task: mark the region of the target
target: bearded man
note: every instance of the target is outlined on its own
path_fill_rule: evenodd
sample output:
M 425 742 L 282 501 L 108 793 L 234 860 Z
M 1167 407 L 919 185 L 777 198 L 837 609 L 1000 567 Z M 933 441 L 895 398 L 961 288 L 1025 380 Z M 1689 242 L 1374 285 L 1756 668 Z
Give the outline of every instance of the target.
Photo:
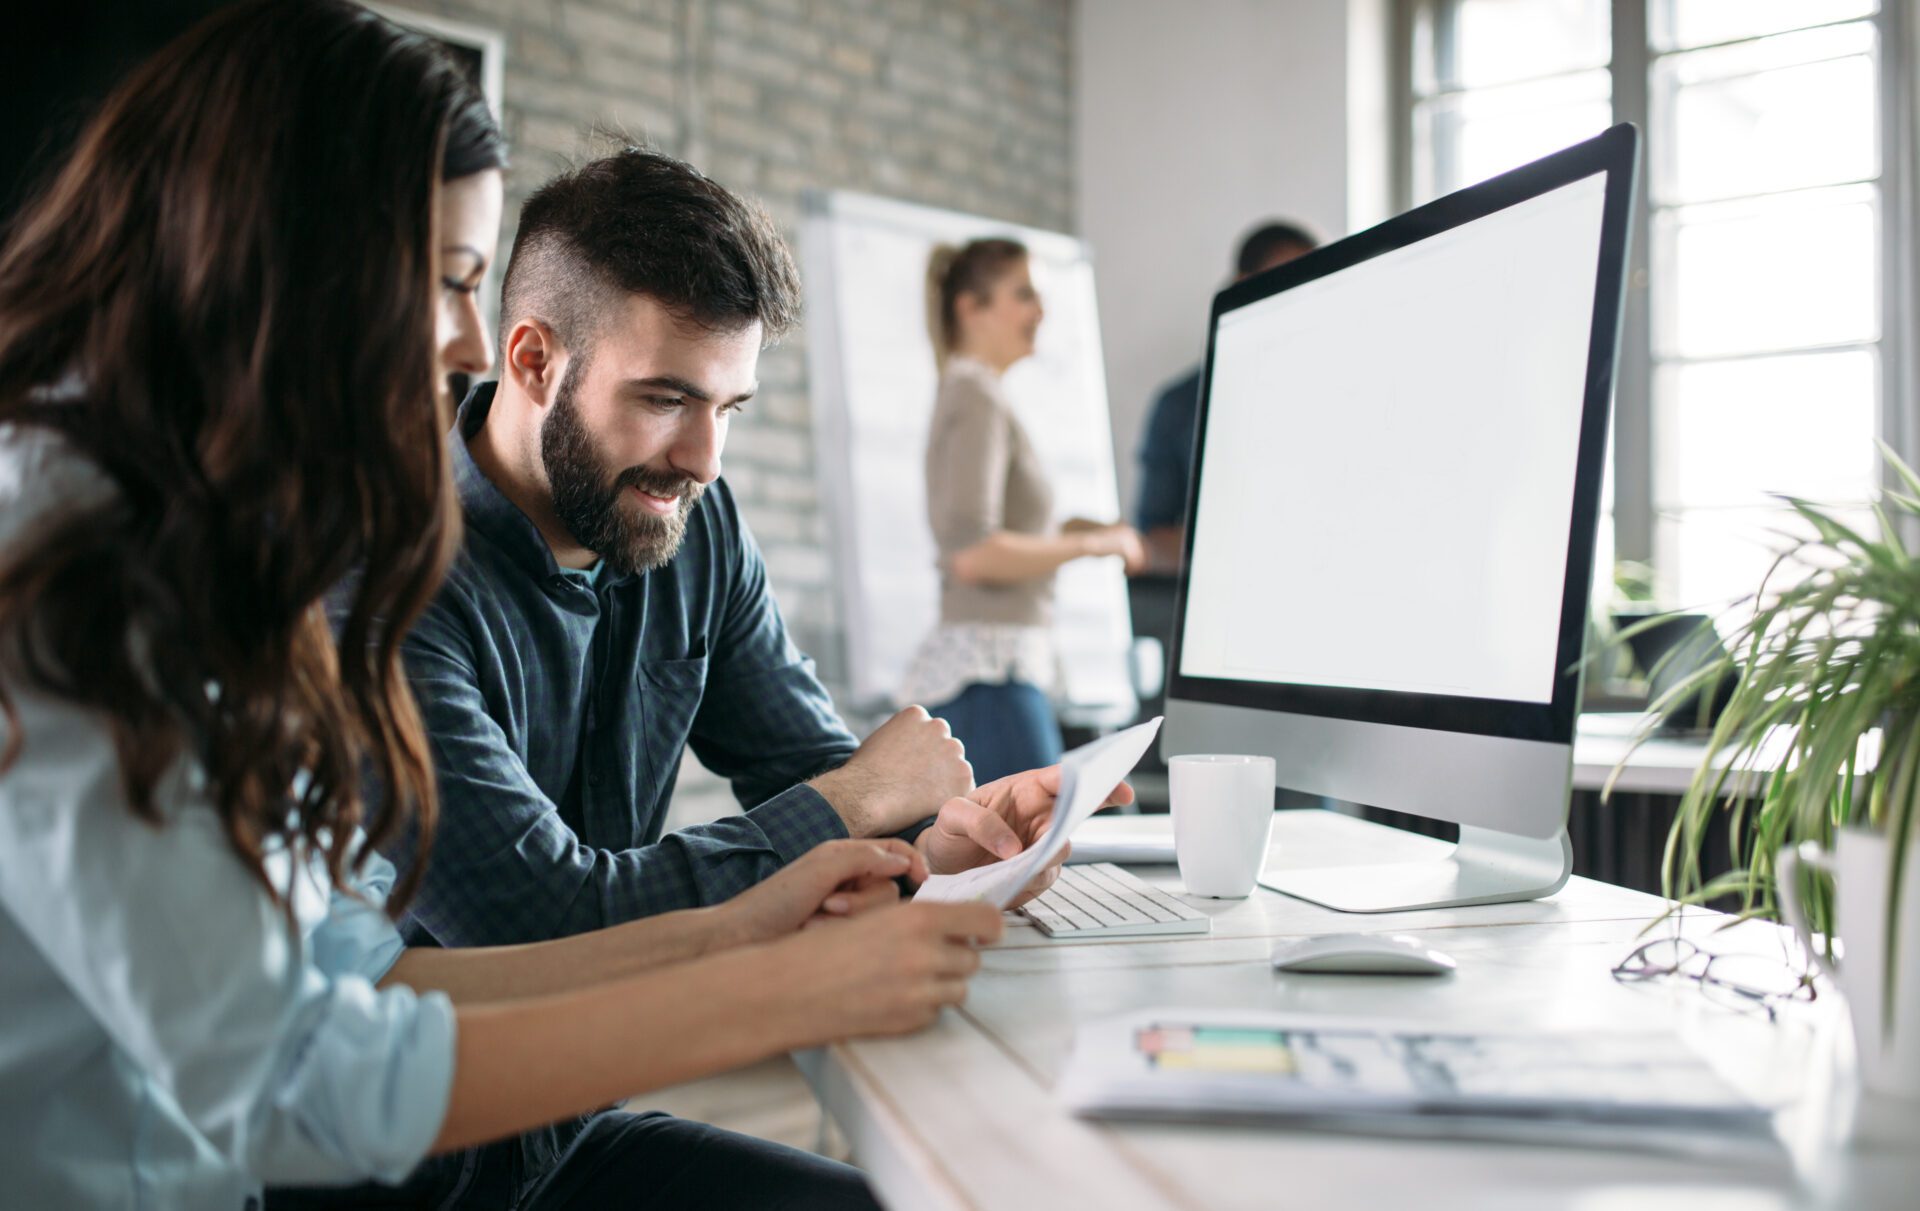
M 936 872 L 951 872 L 1016 854 L 1043 833 L 1058 787 L 1057 766 L 975 788 L 960 745 L 920 707 L 907 708 L 858 745 L 784 627 L 759 551 L 719 470 L 728 427 L 754 396 L 759 351 L 797 322 L 801 289 L 789 251 L 764 213 L 674 158 L 631 147 L 549 181 L 524 204 L 503 291 L 498 381 L 478 384 L 464 402 L 447 446 L 466 526 L 461 551 L 436 597 L 402 645 L 407 671 L 433 747 L 441 807 L 431 864 L 401 926 L 413 945 L 499 946 L 582 933 L 652 914 L 722 902 L 828 839 L 905 834 Z M 660 1136 L 685 1149 L 713 1149 L 722 1132 L 662 1116 L 610 1112 L 442 1159 L 434 1178 L 511 1203 L 552 1171 L 559 1156 L 597 1133 Z M 670 795 L 686 748 L 731 783 L 743 813 L 663 835 Z M 760 1165 L 750 1144 L 728 1136 L 732 1167 Z M 403 868 L 417 857 L 404 842 L 390 856 Z M 1026 891 L 1035 895 L 1057 875 L 1057 862 Z
M 402 927 L 414 944 L 503 945 L 553 938 L 728 899 L 827 839 L 906 834 L 939 873 L 1016 854 L 1045 828 L 1058 769 L 1026 772 L 976 789 L 959 743 L 919 707 L 907 708 L 858 745 L 785 628 L 756 545 L 719 470 L 727 430 L 755 393 L 759 351 L 797 322 L 801 291 L 791 255 L 765 213 L 674 158 L 631 147 L 556 177 L 524 203 L 503 290 L 497 382 L 479 384 L 464 402 L 448 447 L 466 526 L 462 550 L 437 596 L 404 644 L 405 661 L 434 750 L 442 806 L 432 863 Z M 671 792 L 686 748 L 730 783 L 743 813 L 663 835 Z

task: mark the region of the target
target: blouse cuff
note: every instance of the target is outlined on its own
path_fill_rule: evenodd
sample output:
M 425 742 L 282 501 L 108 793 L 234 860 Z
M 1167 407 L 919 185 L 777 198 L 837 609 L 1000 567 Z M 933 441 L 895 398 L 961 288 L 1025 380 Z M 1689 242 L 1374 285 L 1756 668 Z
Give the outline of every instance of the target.
M 286 1184 L 375 1180 L 391 1184 L 400 1182 L 425 1158 L 447 1115 L 454 1070 L 456 1014 L 444 992 L 418 994 L 403 985 L 377 991 L 362 979 L 350 976 L 335 980 L 322 1017 L 285 1064 L 272 1095 L 272 1123 L 260 1136 L 265 1154 L 254 1156 L 255 1173 L 269 1183 Z

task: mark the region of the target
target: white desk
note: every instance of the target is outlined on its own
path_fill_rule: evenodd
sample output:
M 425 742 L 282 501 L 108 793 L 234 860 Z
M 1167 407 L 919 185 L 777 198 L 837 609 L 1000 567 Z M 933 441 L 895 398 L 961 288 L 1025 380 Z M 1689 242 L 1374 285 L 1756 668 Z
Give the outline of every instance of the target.
M 1824 1078 L 1802 1090 L 1807 1073 L 1827 1074 L 1841 1006 L 1829 996 L 1775 1026 L 1706 1003 L 1688 981 L 1632 988 L 1614 983 L 1608 972 L 1662 903 L 1653 897 L 1577 878 L 1549 901 L 1385 915 L 1345 916 L 1261 889 L 1245 902 L 1193 900 L 1216 918 L 1210 938 L 1059 943 L 1010 917 L 1006 940 L 987 952 L 966 1005 L 916 1037 L 840 1044 L 797 1057 L 888 1207 L 1017 1211 L 1142 1208 L 1151 1211 L 1266 1211 L 1274 1207 L 1544 1209 L 1643 1211 L 1672 1205 L 1703 1211 L 1799 1206 L 1817 1189 L 1819 1204 L 1848 1207 L 1909 1206 L 1920 1175 L 1913 1142 L 1840 1158 L 1821 1146 L 1836 1098 Z M 1678 1028 L 1732 1080 L 1755 1094 L 1800 1097 L 1782 1125 L 1793 1146 L 1768 1159 L 1728 1161 L 1572 1148 L 1371 1137 L 1248 1126 L 1102 1125 L 1068 1117 L 1050 1096 L 1077 1023 L 1158 1004 L 1413 1017 L 1461 1026 Z M 1340 930 L 1417 931 L 1458 958 L 1461 970 L 1445 980 L 1276 975 L 1266 963 L 1273 938 Z M 1442 843 L 1324 812 L 1282 812 L 1270 866 L 1404 859 L 1438 853 Z M 1711 939 L 1712 946 L 1778 946 L 1773 927 L 1752 923 Z M 1115 817 L 1089 823 L 1098 831 L 1150 832 L 1167 827 L 1166 817 Z M 1178 889 L 1176 870 L 1143 866 L 1141 877 Z
M 1703 740 L 1694 738 L 1652 737 L 1635 749 L 1630 741 L 1643 717 L 1641 713 L 1585 713 L 1577 720 L 1572 784 L 1576 790 L 1599 791 L 1623 759 L 1628 763 L 1614 784 L 1616 792 L 1657 794 L 1679 796 L 1686 791 L 1707 750 Z

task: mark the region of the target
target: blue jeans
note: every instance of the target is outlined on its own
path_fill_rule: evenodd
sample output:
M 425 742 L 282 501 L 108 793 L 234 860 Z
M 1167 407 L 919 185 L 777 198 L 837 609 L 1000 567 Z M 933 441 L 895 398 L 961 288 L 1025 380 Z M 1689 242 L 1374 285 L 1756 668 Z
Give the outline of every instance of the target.
M 953 735 L 965 746 L 967 759 L 973 764 L 975 783 L 985 783 L 1004 776 L 1057 763 L 1063 751 L 1059 724 L 1047 696 L 1033 685 L 1019 680 L 996 684 L 972 683 L 950 701 L 927 708 L 930 714 L 947 722 Z

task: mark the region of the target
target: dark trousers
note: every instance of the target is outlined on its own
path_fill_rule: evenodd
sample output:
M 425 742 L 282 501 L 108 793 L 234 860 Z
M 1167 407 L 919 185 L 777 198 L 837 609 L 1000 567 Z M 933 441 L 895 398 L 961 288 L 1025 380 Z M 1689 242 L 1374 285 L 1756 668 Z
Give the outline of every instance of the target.
M 402 1185 L 268 1190 L 267 1211 L 315 1211 L 356 1208 L 480 1211 L 594 1211 L 617 1208 L 782 1211 L 879 1211 L 859 1170 L 803 1151 L 658 1112 L 639 1114 L 615 1110 L 595 1115 L 550 1168 L 530 1180 L 517 1138 L 426 1161 Z
M 1010 774 L 1054 764 L 1062 756 L 1062 740 L 1058 722 L 1048 697 L 1034 685 L 1019 680 L 996 684 L 973 683 L 948 702 L 927 708 L 930 714 L 947 722 L 953 735 L 965 745 L 966 757 L 973 766 L 975 782 L 982 784 Z

